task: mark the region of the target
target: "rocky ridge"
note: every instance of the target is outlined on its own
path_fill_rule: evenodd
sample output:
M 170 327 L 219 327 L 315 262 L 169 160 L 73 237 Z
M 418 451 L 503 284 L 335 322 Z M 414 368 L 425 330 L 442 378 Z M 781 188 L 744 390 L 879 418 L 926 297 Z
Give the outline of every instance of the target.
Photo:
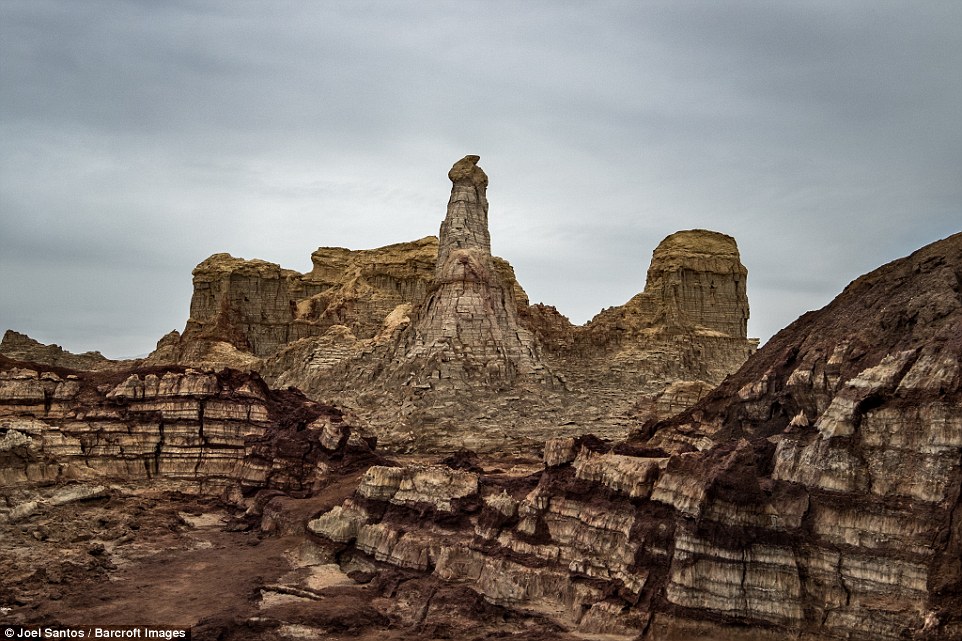
M 226 254 L 215 254 L 198 265 L 193 274 L 194 289 L 190 317 L 183 333 L 173 333 L 164 338 L 148 359 L 149 364 L 177 362 L 211 366 L 259 367 L 261 359 L 275 354 L 284 347 L 310 337 L 326 337 L 319 345 L 343 344 L 352 348 L 357 341 L 371 339 L 383 330 L 385 319 L 398 309 L 423 300 L 432 277 L 438 239 L 428 237 L 415 241 L 369 250 L 353 251 L 341 248 L 321 247 L 312 254 L 313 271 L 302 274 L 265 261 L 240 259 Z M 353 353 L 353 349 L 322 353 L 312 359 L 317 365 L 331 364 Z
M 657 410 L 649 416 L 665 418 L 701 398 L 694 391 L 707 391 L 736 370 L 756 349 L 758 341 L 747 338 L 748 302 L 746 290 L 747 270 L 742 264 L 734 238 L 709 230 L 689 230 L 672 233 L 654 249 L 644 290 L 623 305 L 602 311 L 585 326 L 573 326 L 551 308 L 535 306 L 528 312 L 531 323 L 545 348 L 548 363 L 564 374 L 571 387 L 591 390 L 592 395 L 618 398 L 620 389 L 645 393 L 648 402 L 660 398 L 673 403 L 674 412 L 662 413 Z
M 367 569 L 341 571 L 324 547 L 303 537 L 306 520 L 340 502 L 362 471 L 387 462 L 372 452 L 374 440 L 358 431 L 340 410 L 308 400 L 299 392 L 272 390 L 257 376 L 231 370 L 212 372 L 186 368 L 141 368 L 117 372 L 82 372 L 0 357 L 0 536 L 7 544 L 0 552 L 0 603 L 6 623 L 33 625 L 177 625 L 191 628 L 194 639 L 288 639 L 292 633 L 330 636 L 345 632 L 358 639 L 427 638 L 437 634 L 481 641 L 495 620 L 500 631 L 513 630 L 528 639 L 572 639 L 550 621 L 486 603 L 478 594 L 429 579 L 381 574 L 375 583 Z M 399 476 L 395 499 L 414 505 L 433 492 L 433 476 L 413 473 Z M 453 475 L 450 486 L 455 495 L 471 494 L 471 474 Z M 397 601 L 406 598 L 431 604 L 420 611 Z
M 309 530 L 336 547 L 345 563 L 367 562 L 415 571 L 477 591 L 493 603 L 547 613 L 567 631 L 661 640 L 706 637 L 736 639 L 962 639 L 962 373 L 962 234 L 957 234 L 856 280 L 833 303 L 784 329 L 737 373 L 692 408 L 667 421 L 649 423 L 617 446 L 591 437 L 554 439 L 544 447 L 545 470 L 526 477 L 509 477 L 497 470 L 455 470 L 448 467 L 371 467 L 351 499 L 309 522 Z
M 556 383 L 555 377 L 545 368 L 534 335 L 520 324 L 517 303 L 511 283 L 503 280 L 495 266 L 491 253 L 488 226 L 487 177 L 477 164 L 479 156 L 467 156 L 453 166 L 448 175 L 453 185 L 446 216 L 441 227 L 435 273 L 430 294 L 396 348 L 395 359 L 407 385 L 424 385 L 449 387 L 464 392 L 476 386 L 497 390 L 510 385 L 520 378 L 550 385 Z

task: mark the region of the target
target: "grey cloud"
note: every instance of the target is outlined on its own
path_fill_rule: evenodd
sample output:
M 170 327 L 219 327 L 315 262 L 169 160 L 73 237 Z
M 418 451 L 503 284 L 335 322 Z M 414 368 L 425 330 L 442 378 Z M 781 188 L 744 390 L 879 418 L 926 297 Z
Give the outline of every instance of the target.
M 76 348 L 128 353 L 148 351 L 158 336 L 184 323 L 192 266 L 217 250 L 266 259 L 305 271 L 311 250 L 320 245 L 369 247 L 437 233 L 448 191 L 446 168 L 465 153 L 478 153 L 489 176 L 493 249 L 510 260 L 533 300 L 554 304 L 579 323 L 641 290 L 650 253 L 663 236 L 682 228 L 707 227 L 736 236 L 750 272 L 751 331 L 765 338 L 806 310 L 826 303 L 854 276 L 958 229 L 962 204 L 962 128 L 956 110 L 962 99 L 962 5 L 951 2 L 731 2 L 458 3 L 332 2 L 88 2 L 7 0 L 0 10 L 0 260 L 4 281 L 0 323 Z M 155 294 L 134 305 L 140 283 Z

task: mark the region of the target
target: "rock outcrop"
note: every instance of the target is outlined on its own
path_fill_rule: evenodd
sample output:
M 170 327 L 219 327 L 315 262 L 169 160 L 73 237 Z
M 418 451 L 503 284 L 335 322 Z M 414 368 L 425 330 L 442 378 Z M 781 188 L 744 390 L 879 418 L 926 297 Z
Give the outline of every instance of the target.
M 691 391 L 713 387 L 738 368 L 757 349 L 757 340 L 747 338 L 748 301 L 746 290 L 747 269 L 742 265 L 734 238 L 705 229 L 675 232 L 663 240 L 653 252 L 645 289 L 625 304 L 602 311 L 583 327 L 572 326 L 552 308 L 533 306 L 528 313 L 529 322 L 544 345 L 549 365 L 564 374 L 571 387 L 590 390 L 590 397 L 603 398 L 611 405 L 624 407 L 623 389 L 651 397 L 675 394 L 683 382 L 689 392 L 676 400 L 692 399 L 684 406 L 688 407 L 701 396 L 691 397 Z M 652 407 L 646 398 L 640 406 Z M 661 418 L 669 415 L 656 413 L 649 415 Z
M 479 156 L 467 156 L 452 167 L 448 175 L 453 184 L 446 216 L 441 226 L 438 255 L 431 292 L 419 310 L 410 329 L 403 337 L 395 355 L 405 376 L 407 384 L 451 387 L 457 391 L 479 385 L 496 390 L 512 385 L 519 378 L 550 384 L 556 381 L 542 362 L 534 335 L 520 324 L 512 284 L 502 279 L 491 254 L 488 226 L 487 177 L 477 164 Z
M 289 515 L 301 515 L 312 544 L 308 552 L 338 583 L 318 590 L 307 583 L 266 585 L 263 593 L 300 598 L 272 621 L 304 621 L 298 606 L 341 597 L 382 628 L 399 621 L 414 634 L 433 635 L 421 625 L 466 603 L 483 617 L 513 615 L 513 634 L 534 620 L 547 638 L 782 640 L 962 639 L 962 236 L 957 234 L 859 278 L 826 308 L 802 316 L 708 394 L 699 382 L 676 382 L 641 401 L 669 412 L 705 394 L 694 406 L 662 421 L 637 421 L 631 437 L 616 443 L 585 434 L 582 424 L 543 445 L 543 466 L 500 454 L 486 459 L 467 453 L 405 465 L 377 458 L 340 411 L 291 391 L 274 391 L 253 374 L 172 367 L 89 373 L 0 359 L 0 522 L 11 531 L 40 513 L 110 496 L 109 482 L 145 482 L 230 498 L 249 507 L 264 531 L 296 532 Z M 626 335 L 744 340 L 737 284 L 743 275 L 724 238 L 705 236 L 706 251 L 677 251 L 669 242 L 649 283 L 654 303 L 642 296 L 608 331 Z M 508 440 L 536 394 L 547 396 L 548 384 L 519 376 L 497 405 L 480 408 Z M 543 323 L 532 334 L 558 339 L 542 352 L 549 372 L 565 350 L 616 354 L 626 346 L 582 339 L 607 324 L 602 317 L 595 329 L 570 330 L 561 323 Z M 376 362 L 432 321 L 416 314 L 356 343 L 362 346 L 347 362 Z M 401 403 L 444 402 L 444 386 L 403 385 L 412 394 Z M 559 416 L 572 416 L 570 390 L 553 390 Z M 731 282 L 723 308 L 709 306 L 722 278 Z M 455 425 L 445 436 L 471 446 L 471 431 Z M 368 381 L 389 380 L 395 375 L 387 365 L 382 372 L 362 372 Z M 307 621 L 312 634 L 335 626 L 316 617 Z M 319 487 L 333 487 L 321 508 L 312 502 Z M 264 617 L 250 616 L 243 626 L 263 625 Z M 26 495 L 36 486 L 46 486 L 35 500 Z M 268 503 L 271 492 L 282 492 L 285 500 Z M 443 288 L 425 288 L 425 301 Z M 105 552 L 93 545 L 87 556 Z
M 354 354 L 353 346 L 357 341 L 374 338 L 394 316 L 423 301 L 432 280 L 437 249 L 437 238 L 428 237 L 420 240 L 369 250 L 352 251 L 342 248 L 322 247 L 312 254 L 313 271 L 302 274 L 265 261 L 239 259 L 226 254 L 217 254 L 200 263 L 193 273 L 194 292 L 191 302 L 191 314 L 183 334 L 173 333 L 162 340 L 147 362 L 151 364 L 178 363 L 199 366 L 230 366 L 248 369 L 259 368 L 262 360 L 305 338 L 319 337 L 310 363 L 323 367 Z M 342 349 L 323 350 L 324 345 L 341 345 Z
M 309 531 L 336 546 L 344 563 L 368 559 L 472 588 L 494 603 L 550 614 L 562 627 L 583 633 L 659 640 L 718 638 L 749 640 L 804 639 L 962 639 L 962 237 L 959 233 L 858 279 L 825 309 L 809 313 L 776 336 L 737 373 L 692 408 L 667 421 L 646 424 L 629 439 L 614 446 L 591 437 L 555 439 L 545 446 L 545 470 L 522 478 L 497 470 L 474 472 L 436 468 L 372 467 L 350 500 L 311 521 Z M 736 314 L 712 318 L 723 325 L 738 320 Z
M 621 438 L 638 417 L 662 418 L 687 407 L 742 364 L 758 345 L 746 335 L 748 304 L 745 287 L 747 274 L 732 237 L 704 230 L 681 231 L 666 238 L 653 253 L 645 290 L 624 305 L 603 311 L 585 326 L 575 327 L 552 307 L 530 304 L 509 263 L 491 255 L 488 224 L 487 179 L 475 156 L 467 156 L 451 168 L 452 191 L 439 236 L 372 250 L 322 248 L 313 254 L 313 271 L 300 274 L 263 261 L 247 261 L 218 253 L 195 269 L 191 317 L 182 335 L 174 332 L 162 339 L 146 365 L 173 364 L 258 371 L 274 387 L 295 386 L 317 399 L 336 400 L 361 416 L 389 447 L 414 451 L 455 449 L 466 445 L 479 450 L 537 448 L 548 437 L 589 432 Z
M 340 410 L 310 401 L 298 392 L 270 390 L 259 377 L 228 370 L 217 373 L 181 368 L 157 368 L 96 375 L 0 358 L 0 491 L 80 481 L 119 482 L 161 481 L 189 491 L 215 495 L 249 495 L 265 488 L 305 496 L 324 478 L 334 459 L 369 455 L 371 443 L 349 427 Z
M 29 361 L 51 366 L 82 370 L 98 370 L 115 369 L 132 366 L 135 361 L 119 361 L 106 358 L 99 351 L 92 351 L 79 354 L 68 352 L 58 345 L 46 345 L 39 342 L 26 335 L 10 329 L 6 331 L 0 344 L 0 355 L 14 360 Z
M 729 236 L 704 230 L 692 230 L 673 234 L 664 239 L 654 251 L 645 291 L 632 306 L 657 318 L 664 317 L 664 325 L 668 331 L 693 331 L 704 334 L 746 338 L 749 312 L 746 288 L 747 271 L 741 263 L 735 240 Z

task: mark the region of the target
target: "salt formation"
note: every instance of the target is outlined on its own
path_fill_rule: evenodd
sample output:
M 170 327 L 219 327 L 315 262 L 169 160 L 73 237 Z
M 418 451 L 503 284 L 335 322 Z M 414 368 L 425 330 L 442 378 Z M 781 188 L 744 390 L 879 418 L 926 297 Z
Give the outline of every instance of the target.
M 432 290 L 413 323 L 413 329 L 399 347 L 399 355 L 418 383 L 430 378 L 461 390 L 476 382 L 497 388 L 520 377 L 549 382 L 553 379 L 542 363 L 534 337 L 529 330 L 521 326 L 513 290 L 500 276 L 491 255 L 488 225 L 487 176 L 477 164 L 479 157 L 470 154 L 455 164 L 448 175 L 453 184 L 446 216 L 441 226 L 438 253 Z

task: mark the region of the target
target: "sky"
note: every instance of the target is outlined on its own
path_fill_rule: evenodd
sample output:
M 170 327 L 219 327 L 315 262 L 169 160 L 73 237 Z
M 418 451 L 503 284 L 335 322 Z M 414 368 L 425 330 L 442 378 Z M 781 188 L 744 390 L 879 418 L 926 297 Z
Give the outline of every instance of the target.
M 662 238 L 679 229 L 707 228 L 735 236 L 748 274 L 749 334 L 765 340 L 804 312 L 822 307 L 858 276 L 962 228 L 962 2 L 949 1 L 605 1 L 308 1 L 0 0 L 0 331 L 10 328 L 75 352 L 98 350 L 113 358 L 146 354 L 167 331 L 183 329 L 188 316 L 193 266 L 215 252 L 267 260 L 304 273 L 317 246 L 371 248 L 437 234 L 450 190 L 447 169 L 465 154 L 478 154 L 488 175 L 492 251 L 509 260 L 532 301 L 554 305 L 577 324 L 643 290 L 651 253 Z

